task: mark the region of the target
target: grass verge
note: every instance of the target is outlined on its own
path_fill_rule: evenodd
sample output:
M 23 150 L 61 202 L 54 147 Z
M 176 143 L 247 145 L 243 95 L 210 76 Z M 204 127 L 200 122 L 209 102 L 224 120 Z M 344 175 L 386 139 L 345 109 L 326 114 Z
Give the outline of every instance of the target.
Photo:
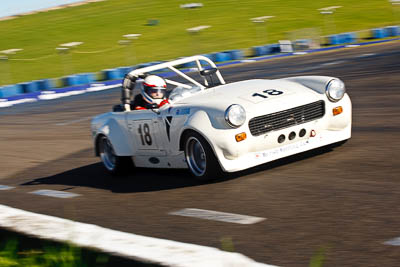
M 93 266 L 100 267 L 128 266 L 141 267 L 158 267 L 159 265 L 144 263 L 111 255 L 88 249 L 79 248 L 70 244 L 66 244 L 30 237 L 0 228 L 0 266 L 5 267 L 23 267 L 27 266 L 32 267 L 89 267 Z
M 295 0 L 288 0 L 284 2 L 277 0 L 202 0 L 204 7 L 196 9 L 183 9 L 179 6 L 187 2 L 183 0 L 107 0 L 107 1 L 31 15 L 0 22 L 0 50 L 20 48 L 25 50 L 9 56 L 9 60 L 0 60 L 0 84 L 9 84 L 38 79 L 56 77 L 74 73 L 93 72 L 108 68 L 158 60 L 167 60 L 183 56 L 232 49 L 239 49 L 269 43 L 288 38 L 291 33 L 298 32 L 301 39 L 301 29 L 313 29 L 314 34 L 323 35 L 368 29 L 375 27 L 396 24 L 400 19 L 400 6 L 396 9 L 388 1 L 376 0 L 338 0 L 333 4 L 341 7 L 333 15 L 324 17 L 317 9 L 333 5 L 331 1 L 327 0 L 316 1 L 310 0 L 299 1 Z M 55 49 L 61 44 L 76 41 L 84 43 L 67 54 L 58 54 Z M 130 45 L 119 45 L 118 41 L 124 39 L 123 34 L 140 33 L 141 37 Z M 198 34 L 189 34 L 185 29 L 200 25 L 208 25 L 213 26 Z M 267 15 L 274 16 L 266 24 L 253 22 L 249 19 Z M 148 20 L 158 20 L 158 25 L 149 26 Z

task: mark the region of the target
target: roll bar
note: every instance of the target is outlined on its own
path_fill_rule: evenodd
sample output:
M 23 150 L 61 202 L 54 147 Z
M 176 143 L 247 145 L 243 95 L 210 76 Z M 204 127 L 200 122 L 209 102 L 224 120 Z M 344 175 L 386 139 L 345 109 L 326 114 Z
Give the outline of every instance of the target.
M 199 87 L 203 90 L 209 85 L 206 77 L 202 75 L 204 79 L 204 85 L 196 81 L 181 71 L 174 67 L 188 63 L 195 62 L 197 69 L 200 75 L 204 69 L 202 65 L 201 66 L 201 61 L 205 61 L 213 68 L 217 69 L 215 73 L 221 85 L 226 83 L 222 76 L 215 63 L 208 58 L 200 55 L 195 55 L 197 56 L 193 56 L 176 60 L 155 65 L 138 69 L 132 71 L 127 75 L 132 76 L 136 76 L 140 74 L 143 74 L 155 71 L 164 69 L 168 69 L 174 72 L 181 77 L 185 79 L 189 82 Z M 189 85 L 166 79 L 166 82 L 173 85 L 189 88 L 194 87 Z

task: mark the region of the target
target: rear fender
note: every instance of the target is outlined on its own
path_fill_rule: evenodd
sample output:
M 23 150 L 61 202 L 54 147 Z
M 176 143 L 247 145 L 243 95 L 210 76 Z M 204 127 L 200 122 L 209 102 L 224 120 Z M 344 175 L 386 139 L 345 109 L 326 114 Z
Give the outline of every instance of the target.
M 109 140 L 114 148 L 114 152 L 119 156 L 132 156 L 132 152 L 130 143 L 126 140 L 129 140 L 129 135 L 126 129 L 122 126 L 114 119 L 110 119 L 100 127 L 97 134 L 95 139 L 96 155 L 100 154 L 99 153 L 98 148 L 98 141 L 101 136 L 106 136 Z

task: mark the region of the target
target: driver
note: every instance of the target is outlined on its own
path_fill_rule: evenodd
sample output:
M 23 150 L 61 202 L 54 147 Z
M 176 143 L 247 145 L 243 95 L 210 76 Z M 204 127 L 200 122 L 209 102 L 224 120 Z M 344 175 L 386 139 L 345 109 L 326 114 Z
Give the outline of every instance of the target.
M 160 107 L 168 103 L 168 99 L 166 97 L 166 89 L 167 85 L 164 79 L 156 75 L 140 76 L 136 76 L 132 77 L 126 74 L 123 84 L 123 95 L 122 99 L 125 109 L 128 110 L 132 109 L 137 110 L 150 109 Z M 141 78 L 145 77 L 141 87 L 141 93 L 135 96 L 134 100 L 131 103 L 130 98 L 131 94 L 137 79 Z

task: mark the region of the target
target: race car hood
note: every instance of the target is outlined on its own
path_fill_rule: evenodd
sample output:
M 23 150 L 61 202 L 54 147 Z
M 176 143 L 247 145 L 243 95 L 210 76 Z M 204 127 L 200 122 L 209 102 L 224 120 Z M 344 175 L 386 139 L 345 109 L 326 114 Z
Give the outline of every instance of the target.
M 266 114 L 310 103 L 322 99 L 321 94 L 316 92 L 311 89 L 293 81 L 282 80 L 266 80 L 258 79 L 256 80 L 248 80 L 219 86 L 205 90 L 189 98 L 180 100 L 178 104 L 187 104 L 192 106 L 207 107 L 213 109 L 219 109 L 223 111 L 229 106 L 233 104 L 241 104 L 249 115 L 254 116 L 261 114 Z

